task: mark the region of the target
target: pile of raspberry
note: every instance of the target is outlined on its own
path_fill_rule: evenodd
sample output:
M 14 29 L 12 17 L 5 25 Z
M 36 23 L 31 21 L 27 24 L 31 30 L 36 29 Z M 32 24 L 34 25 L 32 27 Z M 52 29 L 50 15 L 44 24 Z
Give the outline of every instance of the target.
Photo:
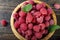
M 47 35 L 48 33 L 48 28 L 49 26 L 54 24 L 54 21 L 52 17 L 52 9 L 47 7 L 46 5 L 47 4 L 43 2 L 39 4 L 32 1 L 27 1 L 29 2 L 24 2 L 24 4 L 22 5 L 32 4 L 32 9 L 27 13 L 23 11 L 22 10 L 21 8 L 15 13 L 13 15 L 15 21 L 14 22 L 14 26 L 20 35 L 21 35 L 28 40 L 38 40 L 44 37 L 44 35 Z

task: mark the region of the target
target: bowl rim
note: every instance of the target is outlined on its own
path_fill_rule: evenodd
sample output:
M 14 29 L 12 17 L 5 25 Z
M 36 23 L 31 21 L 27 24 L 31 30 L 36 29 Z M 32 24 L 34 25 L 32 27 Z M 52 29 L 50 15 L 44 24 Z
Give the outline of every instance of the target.
M 14 21 L 13 14 L 17 12 L 17 11 L 23 4 L 25 2 L 26 2 L 28 1 L 24 1 L 23 3 L 20 4 L 14 9 L 11 16 L 10 23 L 12 31 L 16 37 L 20 40 L 27 40 L 25 38 L 20 35 L 14 27 Z M 57 23 L 57 19 L 55 14 L 53 10 L 52 9 L 52 14 L 55 26 Z M 47 40 L 53 35 L 55 31 L 50 33 L 48 35 L 42 39 L 40 40 Z M 33 1 L 37 3 L 42 3 L 42 1 Z M 47 4 L 45 5 L 50 8 L 52 8 Z

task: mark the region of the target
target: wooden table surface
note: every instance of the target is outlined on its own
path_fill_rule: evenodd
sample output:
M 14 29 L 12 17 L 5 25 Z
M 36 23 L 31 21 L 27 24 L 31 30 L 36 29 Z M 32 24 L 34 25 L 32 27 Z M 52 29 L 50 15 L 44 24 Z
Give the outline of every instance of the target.
M 0 0 L 0 20 L 5 19 L 9 22 L 8 23 L 7 27 L 2 27 L 1 23 L 0 26 L 0 40 L 18 40 L 14 35 L 12 32 L 10 25 L 10 17 L 14 8 L 19 4 L 24 1 L 26 0 Z M 60 25 L 60 17 L 59 19 L 60 15 L 60 10 L 56 10 L 53 6 L 54 3 L 59 3 L 60 5 L 59 1 L 60 3 L 60 0 L 40 0 L 43 1 L 49 4 L 55 12 L 57 17 L 58 24 Z M 59 40 L 60 38 L 60 30 L 57 30 L 55 33 L 49 40 Z

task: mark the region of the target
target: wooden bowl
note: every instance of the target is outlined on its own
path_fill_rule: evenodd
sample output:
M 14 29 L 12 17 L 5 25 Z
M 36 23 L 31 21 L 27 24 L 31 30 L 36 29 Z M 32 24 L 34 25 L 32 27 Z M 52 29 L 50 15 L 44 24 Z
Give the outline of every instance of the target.
M 20 40 L 27 40 L 25 38 L 20 35 L 17 31 L 14 26 L 14 21 L 13 14 L 17 12 L 19 8 L 23 5 L 24 1 L 23 3 L 19 4 L 14 10 L 12 13 L 10 22 L 11 26 L 11 28 L 15 36 Z M 55 31 L 50 33 L 48 35 L 42 39 L 40 40 L 47 40 L 53 35 Z M 56 16 L 53 10 L 52 14 L 55 26 L 57 23 Z M 33 1 L 37 3 L 43 3 L 40 1 Z M 46 6 L 50 8 L 50 7 L 47 3 Z

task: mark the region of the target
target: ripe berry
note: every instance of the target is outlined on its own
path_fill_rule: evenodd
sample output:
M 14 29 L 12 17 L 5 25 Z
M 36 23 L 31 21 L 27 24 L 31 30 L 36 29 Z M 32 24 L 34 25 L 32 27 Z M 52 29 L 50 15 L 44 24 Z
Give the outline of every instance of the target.
M 37 4 L 36 7 L 37 10 L 39 10 L 43 7 L 42 6 L 41 4 Z
M 37 22 L 40 23 L 44 22 L 43 21 L 43 16 L 40 16 L 40 18 L 37 18 Z
M 47 21 L 49 21 L 51 18 L 51 16 L 46 16 L 45 19 Z
M 14 26 L 16 29 L 19 28 L 20 25 L 18 21 L 15 21 Z
M 39 25 L 41 30 L 44 30 L 46 26 L 45 25 L 44 23 L 40 24 Z
M 28 13 L 26 19 L 26 23 L 28 23 L 32 22 L 33 18 L 34 17 L 30 14 L 32 13 Z
M 52 14 L 52 9 L 50 8 L 47 9 L 49 15 Z
M 33 6 L 34 2 L 35 1 L 30 0 L 29 0 L 29 4 L 32 4 Z
M 34 16 L 39 17 L 41 16 L 41 14 L 38 10 L 38 12 L 36 12 L 35 11 Z
M 19 12 L 19 16 L 23 17 L 27 14 L 25 12 L 21 11 Z
M 25 22 L 25 19 L 21 17 L 19 19 L 19 23 L 21 24 Z
M 51 19 L 49 22 L 51 26 L 52 25 L 54 24 L 54 20 Z
M 35 12 L 35 10 L 33 10 L 32 9 L 31 14 L 34 14 Z
M 42 7 L 46 7 L 46 3 L 44 2 L 41 3 Z
M 44 34 L 47 34 L 48 33 L 48 29 L 47 31 L 46 29 Z
M 42 38 L 42 33 L 41 32 L 37 32 L 36 34 L 35 32 L 35 37 L 39 39 Z
M 40 31 L 40 27 L 37 25 L 36 24 L 33 28 L 33 29 L 35 32 L 39 32 Z
M 49 21 L 45 22 L 46 27 L 49 27 L 49 22 L 47 22 Z
M 54 6 L 56 9 L 60 9 L 60 4 L 56 4 L 58 3 L 54 4 Z
M 29 25 L 28 23 L 28 28 L 31 29 L 33 28 L 33 24 L 31 22 Z
M 36 40 L 38 39 L 34 36 L 30 39 L 32 40 Z
M 2 26 L 6 26 L 7 25 L 7 21 L 3 19 L 2 21 L 1 19 L 1 24 Z
M 24 31 L 28 30 L 27 29 L 27 24 L 23 23 L 20 25 L 20 29 Z
M 29 36 L 32 35 L 32 30 L 28 30 L 24 33 Z
M 42 14 L 43 15 L 47 15 L 47 10 L 45 8 L 41 8 L 40 11 Z
M 21 33 L 21 29 L 19 28 L 16 30 L 20 33 Z
M 13 14 L 14 19 L 17 20 L 19 16 L 18 13 L 14 13 L 16 14 Z

